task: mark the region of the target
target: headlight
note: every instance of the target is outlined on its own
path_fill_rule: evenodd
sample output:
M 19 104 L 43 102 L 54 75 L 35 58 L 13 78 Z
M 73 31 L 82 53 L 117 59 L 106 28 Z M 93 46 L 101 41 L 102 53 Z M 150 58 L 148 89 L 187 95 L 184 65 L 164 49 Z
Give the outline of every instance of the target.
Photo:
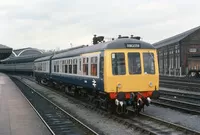
M 121 84 L 119 82 L 117 85 L 117 88 L 121 88 Z
M 152 87 L 153 85 L 153 83 L 151 82 L 149 82 L 149 86 Z

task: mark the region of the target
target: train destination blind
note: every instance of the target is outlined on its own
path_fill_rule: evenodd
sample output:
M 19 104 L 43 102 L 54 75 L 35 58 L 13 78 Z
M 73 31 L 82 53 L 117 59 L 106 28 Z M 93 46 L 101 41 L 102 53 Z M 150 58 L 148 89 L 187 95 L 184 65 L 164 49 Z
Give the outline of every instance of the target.
M 125 44 L 126 46 L 126 48 L 140 48 L 141 47 L 140 44 L 136 43 L 129 43 Z

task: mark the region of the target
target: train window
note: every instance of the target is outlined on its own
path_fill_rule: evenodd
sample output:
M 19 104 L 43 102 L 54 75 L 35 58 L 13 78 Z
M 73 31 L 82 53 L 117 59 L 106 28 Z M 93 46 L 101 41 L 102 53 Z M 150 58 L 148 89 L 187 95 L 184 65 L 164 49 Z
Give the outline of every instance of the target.
M 154 54 L 152 53 L 143 53 L 143 57 L 144 67 L 144 73 L 151 74 L 155 74 L 155 67 L 154 58 Z
M 41 70 L 45 71 L 46 65 L 45 64 L 47 63 L 43 63 L 43 69 Z
M 83 75 L 88 75 L 88 60 L 87 62 L 88 58 L 83 58 Z
M 57 71 L 55 72 L 59 72 L 59 65 L 57 65 Z
M 104 57 L 101 56 L 100 59 L 100 74 L 103 79 L 104 66 Z
M 43 68 L 43 63 L 41 63 L 41 72 Z
M 44 66 L 45 66 L 43 62 L 42 64 L 42 71 L 44 71 Z
M 140 57 L 140 53 L 128 53 L 128 60 L 129 74 L 141 74 L 141 66 Z
M 68 65 L 65 65 L 65 73 L 68 73 Z
M 81 72 L 81 57 L 79 60 L 79 69 Z
M 97 76 L 97 57 L 91 57 L 91 76 Z
M 44 61 L 43 66 L 43 71 L 46 71 L 46 63 Z
M 46 61 L 44 64 L 44 71 L 46 71 Z
M 56 65 L 54 65 L 54 72 L 56 72 Z
M 69 63 L 69 73 L 72 74 L 72 60 L 70 58 Z
M 39 71 L 41 71 L 41 63 L 37 64 L 39 65 L 38 68 Z
M 125 75 L 126 74 L 125 63 L 125 57 L 124 53 L 112 53 L 112 59 L 111 57 L 112 61 L 112 71 L 113 75 Z
M 38 63 L 37 68 L 38 71 L 40 71 L 40 63 Z
M 38 71 L 38 63 L 36 63 L 35 66 L 36 69 L 34 70 Z
M 77 59 L 73 59 L 73 74 L 77 74 Z
M 62 73 L 65 73 L 65 66 L 66 65 L 62 64 Z

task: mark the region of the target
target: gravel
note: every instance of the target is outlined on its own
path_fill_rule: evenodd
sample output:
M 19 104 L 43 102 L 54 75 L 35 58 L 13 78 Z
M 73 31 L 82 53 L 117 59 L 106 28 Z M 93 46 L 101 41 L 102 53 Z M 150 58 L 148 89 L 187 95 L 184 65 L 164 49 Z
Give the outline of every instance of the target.
M 144 113 L 147 114 L 163 119 L 167 121 L 169 121 L 173 123 L 179 124 L 186 127 L 197 130 L 198 131 L 200 131 L 200 116 L 198 115 L 194 115 L 181 112 L 168 108 L 161 107 L 159 106 L 151 105 L 151 106 L 147 108 L 149 109 L 145 109 Z

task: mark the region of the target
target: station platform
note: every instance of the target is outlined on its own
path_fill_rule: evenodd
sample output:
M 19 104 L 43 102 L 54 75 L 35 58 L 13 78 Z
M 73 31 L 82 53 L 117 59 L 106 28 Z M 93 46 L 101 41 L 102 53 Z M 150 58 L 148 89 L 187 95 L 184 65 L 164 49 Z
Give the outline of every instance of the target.
M 0 135 L 49 135 L 51 134 L 45 125 L 24 97 L 18 88 L 6 74 L 0 73 Z

